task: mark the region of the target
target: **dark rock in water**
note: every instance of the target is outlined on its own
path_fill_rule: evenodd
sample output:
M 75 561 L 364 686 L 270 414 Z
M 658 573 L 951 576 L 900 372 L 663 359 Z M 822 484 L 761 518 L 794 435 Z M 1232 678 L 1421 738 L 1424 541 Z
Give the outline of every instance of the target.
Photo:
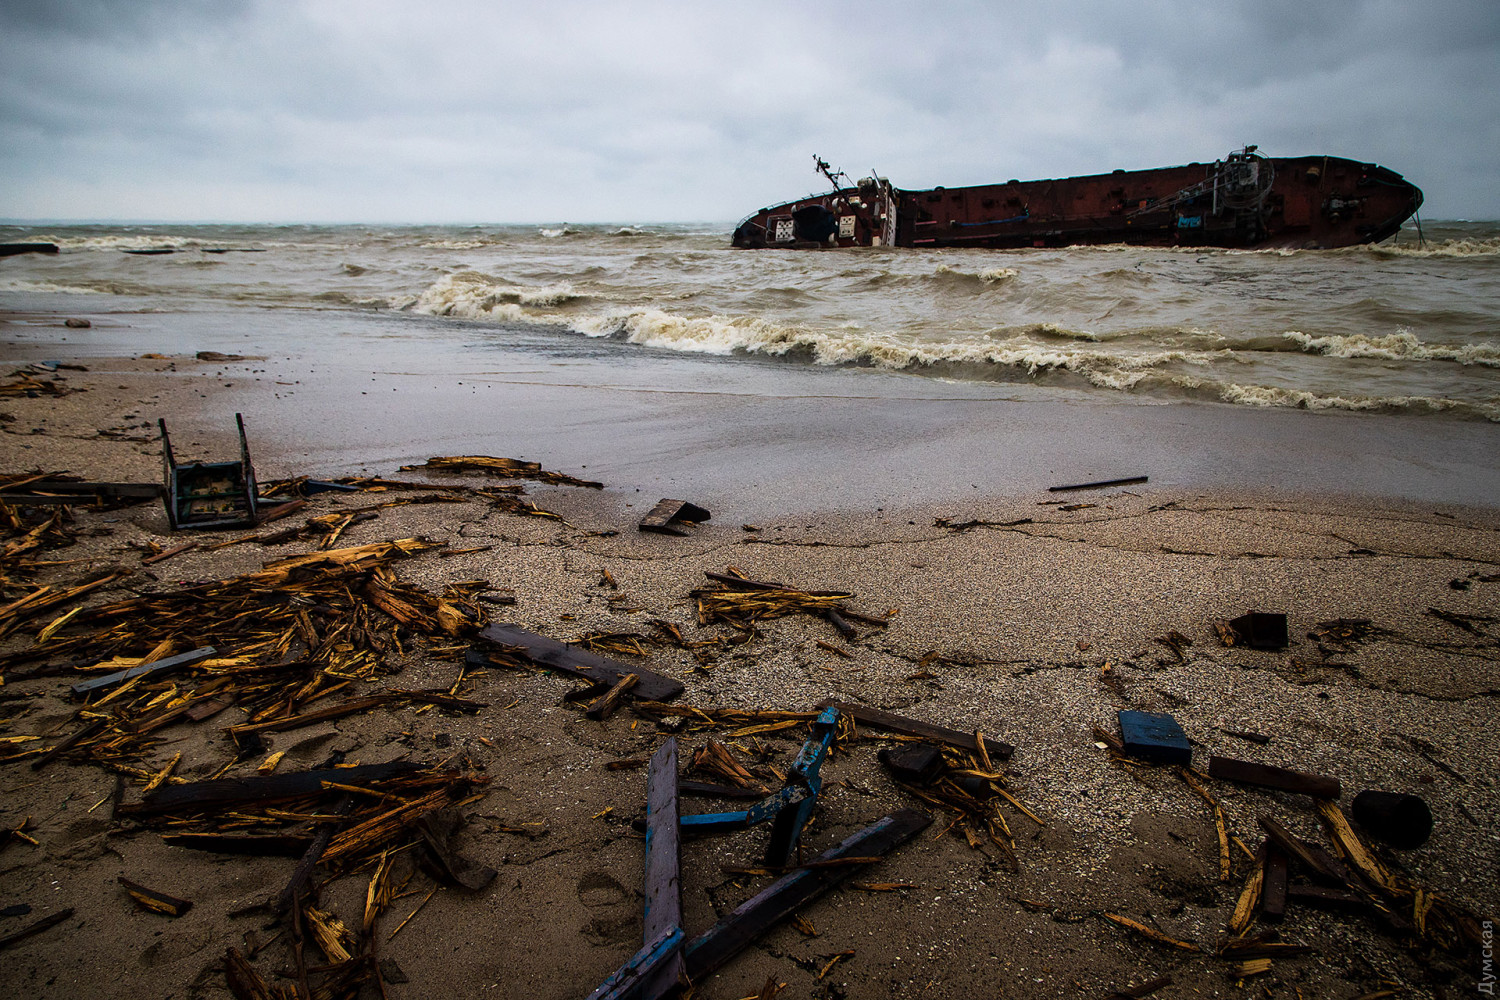
M 133 255 L 161 255 L 172 254 L 177 251 L 172 248 L 150 248 L 148 249 L 127 249 L 122 252 Z
M 228 354 L 212 351 L 201 351 L 196 353 L 196 359 L 201 361 L 220 362 L 235 362 L 248 360 L 245 356 Z
M 2 243 L 0 247 L 0 256 L 7 256 L 28 253 L 38 253 L 55 254 L 59 252 L 58 246 L 51 243 Z
M 82 329 L 91 328 L 92 324 L 90 320 L 79 318 L 69 318 L 65 320 L 64 325 L 69 328 Z

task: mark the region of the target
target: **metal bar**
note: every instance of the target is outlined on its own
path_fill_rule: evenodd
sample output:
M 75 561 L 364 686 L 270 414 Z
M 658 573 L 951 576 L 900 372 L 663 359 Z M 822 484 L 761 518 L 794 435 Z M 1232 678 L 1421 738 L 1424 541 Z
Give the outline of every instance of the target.
M 210 646 L 206 646 L 187 652 L 164 658 L 154 662 L 119 671 L 71 686 L 74 695 L 81 696 L 134 678 L 151 674 L 160 674 L 181 667 L 197 663 L 217 655 L 217 648 Z
M 844 866 L 802 868 L 777 880 L 709 929 L 688 942 L 683 950 L 689 979 L 696 981 L 717 970 L 776 923 L 805 903 L 831 888 L 848 873 Z M 870 857 L 886 854 L 931 824 L 930 816 L 914 810 L 902 810 L 883 818 L 820 855 L 818 862 L 834 861 L 846 857 Z

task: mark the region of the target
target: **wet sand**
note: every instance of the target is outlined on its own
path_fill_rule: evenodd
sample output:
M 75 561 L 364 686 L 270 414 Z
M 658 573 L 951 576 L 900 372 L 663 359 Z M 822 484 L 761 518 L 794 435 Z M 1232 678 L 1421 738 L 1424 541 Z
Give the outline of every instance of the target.
M 74 395 L 0 400 L 0 471 L 44 469 L 109 480 L 155 480 L 161 467 L 153 420 L 166 415 L 180 453 L 232 456 L 232 412 L 244 409 L 260 476 L 381 473 L 430 455 L 473 453 L 525 458 L 606 484 L 604 491 L 531 486 L 530 497 L 567 523 L 508 515 L 481 504 L 397 508 L 347 530 L 347 545 L 422 534 L 490 552 L 403 561 L 400 578 L 426 588 L 481 577 L 518 595 L 497 617 L 564 640 L 599 631 L 648 631 L 656 618 L 703 636 L 689 592 L 732 564 L 751 577 L 853 592 L 856 607 L 895 617 L 851 641 L 806 615 L 775 620 L 704 668 L 686 651 L 653 647 L 650 667 L 687 683 L 686 704 L 804 710 L 829 695 L 996 737 L 1019 747 L 1006 769 L 1010 789 L 1045 825 L 1009 810 L 1017 870 L 992 847 L 975 850 L 938 824 L 869 872 L 868 879 L 911 886 L 883 893 L 844 888 L 803 911 L 814 937 L 783 924 L 696 990 L 702 1000 L 754 996 L 774 976 L 786 997 L 1091 996 L 1170 974 L 1161 997 L 1243 996 L 1228 961 L 1143 940 L 1101 917 L 1110 911 L 1212 950 L 1251 867 L 1237 847 L 1231 879 L 1220 882 L 1216 828 L 1203 802 L 1167 768 L 1123 768 L 1091 736 L 1125 708 L 1172 712 L 1195 742 L 1199 767 L 1210 752 L 1333 775 L 1352 793 L 1371 786 L 1422 795 L 1438 821 L 1426 847 L 1385 855 L 1431 889 L 1483 913 L 1496 911 L 1497 724 L 1500 512 L 1490 505 L 1499 472 L 1492 426 L 1185 406 L 1100 406 L 1002 386 L 985 398 L 872 399 L 855 391 L 864 372 L 816 381 L 789 371 L 785 396 L 736 392 L 722 362 L 696 369 L 716 392 L 651 392 L 587 355 L 541 367 L 534 353 L 476 362 L 470 408 L 432 374 L 396 374 L 350 357 L 213 363 L 105 355 L 110 329 L 59 333 L 20 317 L 6 359 L 77 359 L 91 370 L 59 373 Z M 640 946 L 642 842 L 628 826 L 643 804 L 644 774 L 604 764 L 651 753 L 664 737 L 628 712 L 594 723 L 562 703 L 563 678 L 491 671 L 467 692 L 492 706 L 476 716 L 365 714 L 273 737 L 288 766 L 310 767 L 338 748 L 364 763 L 465 752 L 494 778 L 488 798 L 470 808 L 461 849 L 501 874 L 477 896 L 443 888 L 394 940 L 386 936 L 423 896 L 397 902 L 379 945 L 411 982 L 384 986 L 387 995 L 583 996 Z M 26 996 L 131 993 L 224 996 L 219 958 L 265 918 L 229 916 L 284 883 L 290 861 L 217 857 L 168 848 L 153 833 L 116 833 L 97 801 L 111 794 L 113 775 L 64 759 L 38 773 L 12 763 L 2 775 L 7 829 L 29 814 L 38 845 L 11 842 L 0 857 L 4 900 L 32 905 L 31 915 L 0 921 L 0 935 L 65 905 L 76 909 L 65 924 L 0 952 L 0 972 Z M 1357 997 L 1394 985 L 1408 995 L 1463 997 L 1473 991 L 1477 964 L 1406 951 L 1367 918 L 1293 907 L 1280 933 L 1315 950 L 1250 981 L 1275 997 Z M 72 580 L 110 562 L 136 570 L 98 599 L 244 572 L 311 543 L 190 552 L 147 568 L 129 543 L 176 544 L 159 506 L 77 516 L 108 533 L 81 541 L 41 580 Z M 863 740 L 832 758 L 811 845 L 824 848 L 890 811 L 924 805 L 891 783 Z M 682 851 L 687 930 L 700 930 L 768 881 L 722 871 L 757 861 L 766 835 L 758 830 L 691 842 Z M 1254 849 L 1263 813 L 1323 843 L 1308 798 L 1212 782 L 1230 832 Z M 168 729 L 155 766 L 182 750 L 181 776 L 207 778 L 229 761 L 220 720 Z M 1280 653 L 1222 647 L 1211 624 L 1252 609 L 1285 611 L 1294 645 Z M 44 734 L 72 715 L 57 678 L 5 685 L 29 698 L 4 721 L 6 734 Z M 662 495 L 703 502 L 716 516 L 683 539 L 636 533 L 633 521 Z M 122 873 L 197 902 L 181 921 L 137 911 L 113 882 Z M 1308 638 L 1316 622 L 1367 617 L 1385 633 L 1346 649 Z M 1057 497 L 1046 485 L 1143 472 L 1149 484 Z M 403 686 L 448 686 L 456 665 L 428 658 L 405 665 Z M 357 923 L 365 879 L 335 882 L 324 904 Z M 264 972 L 288 968 L 288 950 L 274 943 L 257 960 Z M 785 767 L 803 736 L 768 736 Z M 359 501 L 323 495 L 306 512 L 319 515 Z M 1427 609 L 1469 617 L 1477 632 L 1460 630 Z M 227 351 L 230 338 L 201 336 L 192 348 Z M 1225 730 L 1263 732 L 1270 743 L 1251 746 Z M 498 829 L 541 822 L 535 840 Z

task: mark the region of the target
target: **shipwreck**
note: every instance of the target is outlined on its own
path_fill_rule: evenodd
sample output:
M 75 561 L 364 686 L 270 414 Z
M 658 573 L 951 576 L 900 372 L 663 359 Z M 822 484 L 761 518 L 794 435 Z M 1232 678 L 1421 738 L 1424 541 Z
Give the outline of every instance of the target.
M 733 232 L 734 247 L 812 249 L 891 246 L 917 248 L 1019 248 L 1106 244 L 1240 248 L 1324 249 L 1379 242 L 1393 236 L 1423 203 L 1422 190 L 1380 165 L 1331 156 L 1269 157 L 1248 146 L 1215 162 L 1056 179 L 919 190 L 896 189 L 887 179 L 873 175 L 855 182 L 816 156 L 817 169 L 834 185 L 830 192 L 762 209 L 742 221 Z

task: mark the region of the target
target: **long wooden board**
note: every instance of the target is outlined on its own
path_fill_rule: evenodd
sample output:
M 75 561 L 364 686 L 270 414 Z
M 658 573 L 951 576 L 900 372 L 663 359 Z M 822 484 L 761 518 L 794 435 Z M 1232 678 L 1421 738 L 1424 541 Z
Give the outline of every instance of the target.
M 627 693 L 630 698 L 652 701 L 667 701 L 680 695 L 685 688 L 682 682 L 638 666 L 630 666 L 581 648 L 527 631 L 513 624 L 492 624 L 480 632 L 480 637 L 497 645 L 521 649 L 526 657 L 539 664 L 576 676 L 613 686 L 628 674 L 636 674 L 639 680 Z
M 816 706 L 820 709 L 832 706 L 855 719 L 859 723 L 873 728 L 886 730 L 933 740 L 973 752 L 979 750 L 973 733 L 967 733 L 864 706 L 826 698 Z M 985 748 L 992 757 L 1008 759 L 1014 755 L 1015 746 L 985 736 Z

